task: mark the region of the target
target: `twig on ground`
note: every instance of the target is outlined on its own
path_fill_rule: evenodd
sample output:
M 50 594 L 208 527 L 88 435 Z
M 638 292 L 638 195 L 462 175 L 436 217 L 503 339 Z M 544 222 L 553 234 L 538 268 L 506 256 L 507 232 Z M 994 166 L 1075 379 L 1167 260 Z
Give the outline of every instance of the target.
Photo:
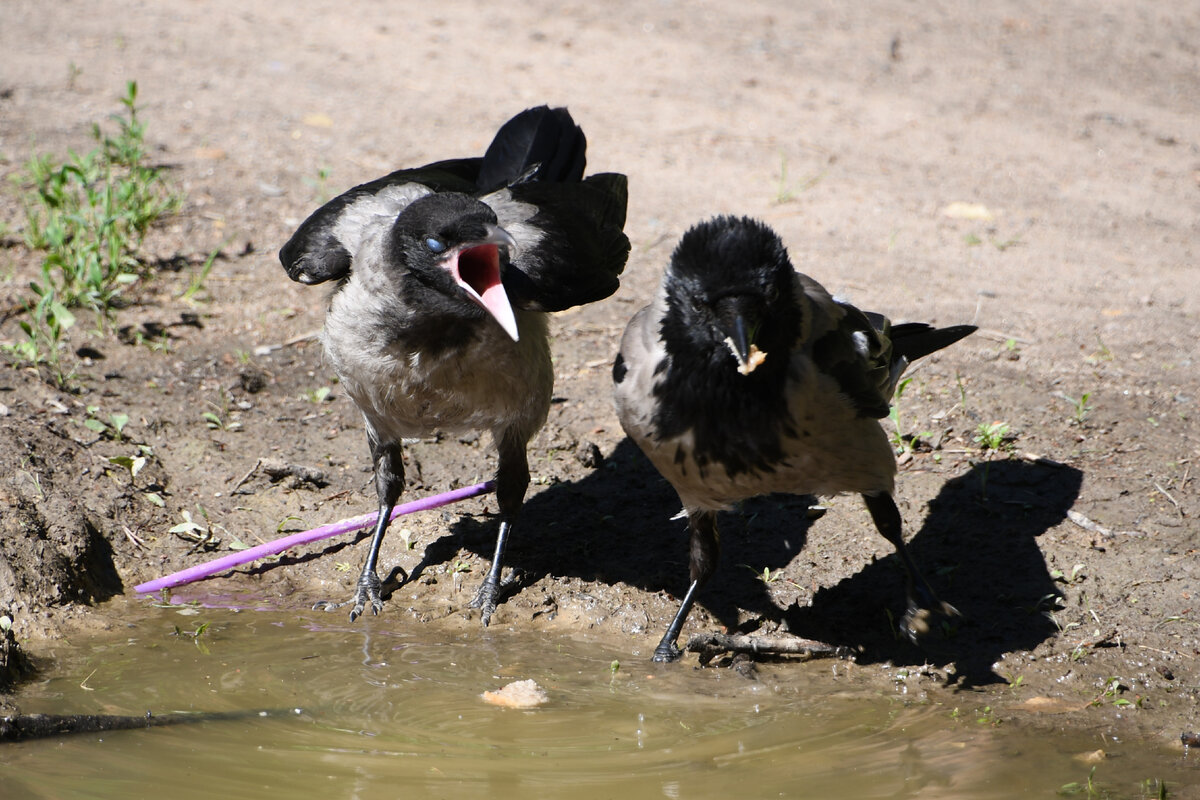
M 262 463 L 262 459 L 260 457 L 253 466 L 248 470 L 231 490 L 231 493 L 237 493 L 238 489 L 252 476 Z
M 263 356 L 280 349 L 316 339 L 320 337 L 320 331 L 314 331 L 291 338 L 283 343 L 267 345 L 261 345 L 255 348 L 253 352 L 255 356 Z
M 140 538 L 127 526 L 123 525 L 123 531 L 127 538 L 135 545 L 141 548 L 145 548 L 146 546 L 145 542 Z
M 1118 628 L 1113 628 L 1102 634 L 1099 633 L 1092 638 L 1075 643 L 1072 647 L 1073 652 L 1082 649 L 1093 649 L 1106 644 L 1117 638 L 1118 632 Z
M 1026 339 L 995 330 L 987 329 L 980 329 L 975 332 L 975 336 L 1001 342 L 1006 342 L 1011 341 L 1023 345 L 1029 345 L 1034 343 L 1030 340 Z
M 799 656 L 804 660 L 819 658 L 850 658 L 853 654 L 852 648 L 832 645 L 826 643 L 794 636 L 753 636 L 715 633 L 700 633 L 690 637 L 685 650 L 699 654 L 700 664 L 705 665 L 717 656 L 725 652 Z
M 1061 462 L 1053 460 L 1037 454 L 1025 451 L 1020 453 L 1020 458 L 1026 461 L 1040 465 L 1066 469 L 1067 465 Z
M 1185 515 L 1177 500 L 1163 487 L 1159 483 L 1154 483 L 1155 488 L 1169 500 L 1176 509 L 1182 519 Z
M 1086 517 L 1082 514 L 1073 510 L 1068 510 L 1066 513 L 1067 518 L 1078 526 L 1084 529 L 1097 534 L 1105 538 L 1113 538 L 1121 535 L 1134 536 L 1140 538 L 1145 538 L 1145 534 L 1138 531 L 1112 531 Z

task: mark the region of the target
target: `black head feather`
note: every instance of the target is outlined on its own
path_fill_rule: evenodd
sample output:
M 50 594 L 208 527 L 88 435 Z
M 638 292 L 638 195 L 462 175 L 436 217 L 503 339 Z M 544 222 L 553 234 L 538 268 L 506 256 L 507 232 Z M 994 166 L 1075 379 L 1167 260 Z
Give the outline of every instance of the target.
M 765 224 L 752 219 L 723 216 L 695 226 L 685 234 L 674 252 L 664 282 L 668 305 L 660 333 L 669 356 L 669 368 L 656 389 L 659 402 L 654 424 L 664 439 L 692 430 L 695 437 L 695 456 L 702 466 L 709 460 L 719 460 L 730 472 L 767 468 L 782 455 L 780 436 L 791 428 L 785 391 L 790 352 L 800 329 L 801 311 L 794 294 L 794 271 L 780 238 Z M 732 336 L 733 320 L 742 318 L 752 343 L 767 356 L 765 361 L 750 373 L 743 376 L 725 338 Z
M 695 226 L 684 235 L 674 251 L 665 279 L 669 309 L 662 334 L 670 352 L 716 358 L 720 364 L 734 370 L 737 365 L 725 342 L 733 315 L 741 315 L 748 326 L 751 340 L 762 351 L 779 356 L 767 360 L 785 368 L 788 352 L 800 327 L 800 309 L 794 296 L 794 270 L 780 238 L 769 227 L 753 218 L 722 216 Z
M 410 322 L 410 337 L 423 338 L 417 327 L 429 326 L 428 347 L 435 349 L 463 338 L 488 316 L 484 309 L 465 294 L 442 264 L 445 254 L 452 249 L 480 241 L 492 235 L 497 227 L 497 217 L 490 207 L 467 194 L 448 192 L 427 195 L 414 201 L 396 218 L 389 235 L 384 268 L 390 272 L 400 295 L 410 307 L 422 309 Z M 501 247 L 501 272 L 508 258 Z

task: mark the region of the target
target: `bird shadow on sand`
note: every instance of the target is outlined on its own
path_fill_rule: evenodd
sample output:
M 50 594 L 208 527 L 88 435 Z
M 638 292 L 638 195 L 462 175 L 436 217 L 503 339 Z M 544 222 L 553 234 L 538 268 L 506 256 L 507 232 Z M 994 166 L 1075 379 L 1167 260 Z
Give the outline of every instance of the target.
M 689 536 L 685 519 L 671 519 L 680 509 L 679 497 L 632 442 L 625 438 L 599 468 L 579 481 L 556 484 L 528 497 L 510 541 L 505 565 L 526 573 L 520 583 L 525 586 L 548 576 L 571 577 L 608 587 L 627 585 L 651 592 L 668 592 L 675 603 L 686 591 L 689 582 L 688 563 Z M 740 608 L 752 616 L 782 620 L 782 611 L 772 600 L 760 576 L 765 568 L 774 572 L 786 566 L 804 547 L 808 523 L 804 512 L 812 498 L 778 496 L 746 502 L 739 511 L 723 515 L 720 520 L 723 548 L 721 567 L 703 591 L 700 604 L 728 628 L 736 628 Z M 419 569 L 452 559 L 459 546 L 490 559 L 497 521 L 465 516 L 451 524 L 451 535 L 432 542 Z M 599 601 L 615 608 L 622 603 L 618 594 L 597 589 Z M 660 623 L 664 631 L 669 617 Z
M 805 512 L 814 498 L 778 495 L 754 499 L 721 516 L 722 552 L 719 570 L 700 594 L 699 603 L 725 627 L 737 631 L 739 618 L 783 622 L 793 634 L 854 650 L 860 663 L 953 666 L 956 684 L 964 688 L 1004 681 L 991 668 L 1003 653 L 1034 648 L 1058 631 L 1049 615 L 1060 596 L 1037 544 L 1037 538 L 1063 520 L 1079 493 L 1083 473 L 1065 466 L 1006 460 L 977 463 L 967 472 L 946 482 L 920 519 L 912 510 L 905 519 L 909 552 L 939 596 L 957 608 L 963 617 L 945 630 L 935 631 L 917 647 L 896 632 L 895 622 L 904 611 L 904 572 L 895 554 L 874 560 L 863 554 L 863 567 L 834 585 L 818 589 L 807 606 L 778 607 L 761 575 L 766 567 L 773 573 L 785 568 L 804 548 L 810 527 L 836 524 L 830 517 L 810 523 Z M 600 468 L 579 481 L 553 485 L 529 497 L 510 544 L 506 565 L 526 573 L 508 597 L 546 576 L 572 577 L 609 587 L 623 584 L 680 598 L 688 585 L 688 538 L 685 521 L 669 519 L 680 508 L 676 494 L 629 439 L 623 440 Z M 490 559 L 496 528 L 496 520 L 464 516 L 451 524 L 449 534 L 431 543 L 413 578 L 428 566 L 452 560 L 460 547 Z M 620 597 L 598 588 L 600 602 L 619 605 Z M 832 551 L 839 558 L 854 559 L 855 553 Z
M 1006 681 L 991 668 L 1004 653 L 1035 648 L 1058 631 L 1050 615 L 1061 595 L 1037 545 L 1037 537 L 1061 522 L 1079 494 L 1083 473 L 1066 466 L 1009 460 L 977 463 L 968 472 L 947 482 L 931 502 L 924 520 L 908 519 L 907 523 L 921 526 L 908 540 L 909 553 L 942 599 L 956 607 L 962 616 L 946 630 L 933 632 L 917 647 L 898 635 L 889 621 L 879 619 L 885 608 L 895 619 L 903 612 L 904 574 L 896 555 L 871 563 L 840 583 L 816 592 L 809 607 L 789 609 L 788 621 L 792 632 L 859 651 L 858 663 L 890 662 L 899 665 L 954 665 L 954 683 L 963 688 Z

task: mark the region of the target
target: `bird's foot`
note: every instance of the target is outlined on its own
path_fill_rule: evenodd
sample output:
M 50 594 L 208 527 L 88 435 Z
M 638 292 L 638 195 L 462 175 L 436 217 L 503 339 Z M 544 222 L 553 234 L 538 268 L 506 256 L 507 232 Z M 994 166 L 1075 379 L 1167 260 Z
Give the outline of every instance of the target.
M 671 663 L 679 660 L 683 655 L 683 651 L 678 648 L 673 641 L 664 638 L 655 649 L 652 660 L 658 663 Z
M 481 613 L 481 622 L 485 627 L 489 625 L 492 614 L 496 611 L 497 605 L 502 589 L 502 583 L 489 573 L 480 586 L 473 600 L 469 603 L 469 607 L 479 609 Z
M 959 611 L 950 604 L 931 598 L 932 602 L 921 604 L 912 599 L 909 600 L 907 610 L 900 622 L 900 630 L 915 644 L 926 638 L 936 629 L 946 633 L 962 615 Z
M 320 601 L 314 604 L 313 609 L 317 610 L 332 611 L 353 604 L 350 613 L 350 622 L 355 621 L 369 607 L 373 615 L 377 615 L 383 610 L 383 603 L 381 597 L 381 582 L 377 574 L 370 572 L 363 574 L 360 578 L 354 595 L 349 600 L 338 603 L 330 601 Z
M 521 569 L 513 569 L 507 579 L 498 580 L 489 573 L 481 585 L 475 597 L 467 606 L 480 609 L 482 624 L 487 626 L 500 601 L 509 593 L 520 586 L 526 574 Z

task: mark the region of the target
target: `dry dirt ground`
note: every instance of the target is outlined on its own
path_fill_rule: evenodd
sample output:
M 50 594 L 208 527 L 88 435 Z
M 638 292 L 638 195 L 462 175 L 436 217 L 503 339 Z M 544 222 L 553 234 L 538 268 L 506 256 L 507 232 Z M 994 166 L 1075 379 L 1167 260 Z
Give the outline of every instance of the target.
M 923 443 L 902 461 L 898 496 L 916 559 L 965 620 L 953 635 L 919 650 L 893 637 L 889 617 L 902 611 L 902 572 L 856 498 L 834 498 L 818 520 L 804 513 L 812 498 L 764 498 L 724 517 L 724 564 L 686 630 L 790 631 L 856 649 L 864 690 L 982 708 L 1013 724 L 1092 727 L 1172 741 L 1200 722 L 1200 584 L 1195 493 L 1200 471 L 1197 252 L 1200 210 L 1200 7 L 1195 3 L 949 3 L 637 2 L 423 3 L 79 2 L 7 1 L 0 15 L 0 171 L 12 175 L 32 153 L 88 149 L 90 125 L 117 111 L 126 79 L 137 79 L 152 156 L 186 197 L 182 211 L 152 233 L 145 256 L 157 274 L 131 288 L 108 333 L 80 318 L 64 358 L 75 374 L 65 391 L 27 367 L 0 369 L 0 603 L 34 663 L 46 639 L 119 622 L 134 584 L 250 544 L 374 509 L 362 424 L 318 352 L 325 291 L 288 282 L 274 252 L 321 199 L 398 167 L 482 152 L 497 126 L 522 107 L 567 104 L 589 136 L 589 168 L 629 175 L 631 260 L 615 297 L 554 319 L 557 387 L 550 421 L 530 448 L 534 483 L 507 562 L 525 575 L 492 627 L 604 634 L 647 660 L 686 583 L 686 538 L 672 492 L 622 434 L 609 401 L 610 363 L 626 319 L 649 298 L 676 240 L 691 223 L 720 212 L 759 216 L 780 231 L 799 267 L 858 304 L 902 319 L 979 324 L 980 333 L 920 365 L 899 404 L 900 427 Z M 485 497 L 395 524 L 382 560 L 410 576 L 383 611 L 394 625 L 467 630 L 479 622 L 464 609 L 489 559 L 495 521 Z M 366 548 L 364 540 L 321 543 L 177 592 L 177 598 L 296 607 L 349 593 Z M 426 440 L 409 448 L 409 499 L 489 478 L 495 463 L 487 436 Z M 20 304 L 41 262 L 22 247 L 17 193 L 4 186 L 0 341 L 19 340 Z M 974 439 L 980 424 L 1007 423 L 1006 449 L 987 453 Z M 87 416 L 129 415 L 121 441 L 85 428 Z M 321 481 L 270 477 L 268 460 L 320 470 Z M 200 295 L 180 298 L 207 253 L 221 251 Z M 169 532 L 187 513 L 213 536 L 204 545 Z M 109 458 L 137 454 L 144 444 L 152 454 L 135 479 Z M 796 664 L 794 675 L 821 692 L 828 669 Z M 1088 394 L 1090 409 L 1079 415 L 1069 399 Z

